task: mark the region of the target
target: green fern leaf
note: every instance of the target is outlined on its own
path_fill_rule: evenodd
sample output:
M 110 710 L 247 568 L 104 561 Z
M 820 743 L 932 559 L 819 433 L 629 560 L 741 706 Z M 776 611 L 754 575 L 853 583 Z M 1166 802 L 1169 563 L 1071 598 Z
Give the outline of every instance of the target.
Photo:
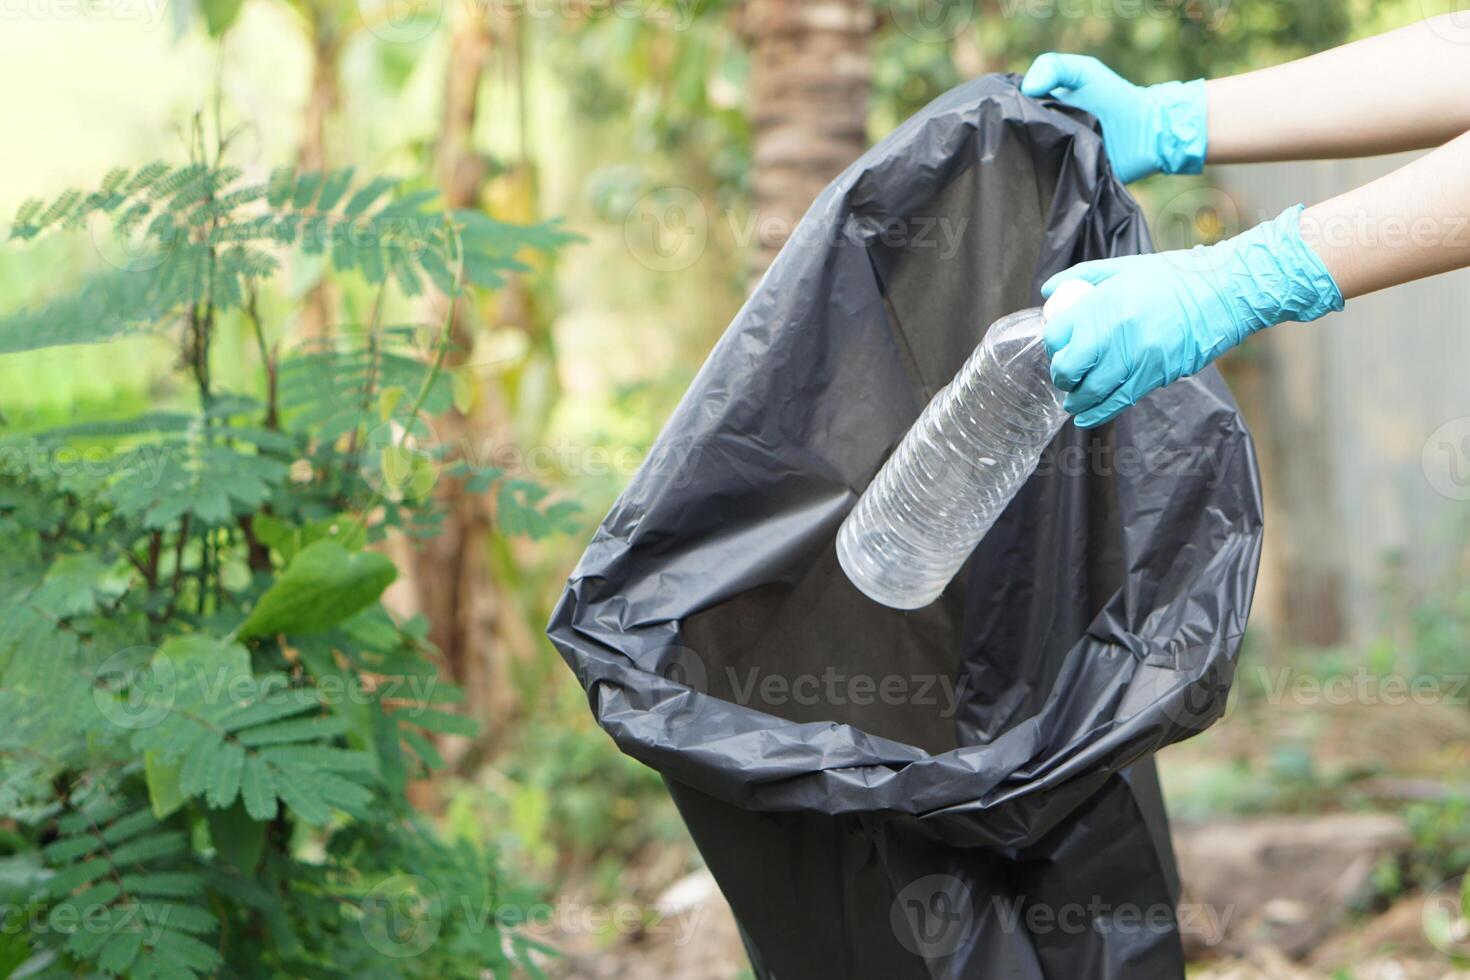
M 421 389 L 430 369 L 428 363 L 409 346 L 406 332 L 392 333 L 378 350 L 365 347 L 365 341 L 356 341 L 354 346 L 343 350 L 316 350 L 300 353 L 283 362 L 280 377 L 280 399 L 290 430 L 329 442 L 360 428 L 385 430 L 375 404 L 377 392 L 395 388 L 415 392 Z M 437 375 L 424 404 L 425 415 L 446 411 L 451 401 L 451 380 L 445 373 Z M 409 420 L 394 418 L 395 423 L 406 425 Z
M 497 495 L 497 520 L 503 532 L 509 535 L 525 535 L 537 540 L 559 533 L 569 533 L 577 528 L 581 507 L 575 501 L 547 502 L 548 492 L 544 486 L 527 480 L 515 479 L 502 482 Z
M 311 782 L 311 772 L 288 767 L 273 766 L 272 771 L 277 796 L 299 818 L 306 823 L 318 826 L 325 824 L 331 817 L 331 807 Z
M 420 733 L 411 729 L 402 729 L 401 734 L 402 739 L 414 752 L 429 770 L 434 771 L 442 770 L 445 766 L 445 762 L 431 741 Z
M 38 198 L 30 198 L 25 200 L 18 210 L 12 222 L 11 238 L 30 238 L 34 233 L 34 220 L 44 206 L 44 201 Z
M 32 309 L 0 316 L 0 355 L 64 345 L 98 343 L 167 320 L 180 303 L 181 297 L 147 274 L 122 271 L 96 276 L 75 291 Z
M 77 864 L 71 864 L 58 872 L 47 882 L 52 894 L 61 894 L 94 881 L 110 870 L 110 865 L 104 858 L 96 858 Z
M 249 748 L 304 742 L 318 742 L 324 739 L 345 734 L 345 726 L 339 718 L 327 716 L 301 720 L 285 721 L 251 728 L 238 734 L 239 743 Z
M 195 937 L 212 937 L 218 922 L 205 908 L 170 900 L 199 895 L 205 886 L 199 874 L 188 869 L 187 842 L 183 834 L 160 825 L 147 806 L 129 806 L 120 798 L 95 800 L 58 820 L 58 839 L 43 850 L 43 857 L 57 872 L 45 881 L 45 893 L 53 899 L 47 927 L 65 937 L 64 948 L 69 954 L 105 972 L 139 975 L 138 966 L 147 963 L 173 962 L 175 976 L 192 979 L 216 971 L 221 961 L 213 949 Z
M 380 285 L 386 280 L 386 272 L 382 248 L 370 247 L 358 249 L 355 254 L 357 261 L 357 269 L 368 283 L 372 285 Z
M 165 932 L 154 945 L 152 951 L 159 959 L 162 965 L 167 965 L 178 971 L 192 973 L 204 973 L 217 969 L 220 964 L 220 958 L 217 952 L 194 937 L 175 932 Z
M 329 212 L 342 200 L 350 185 L 355 172 L 354 168 L 349 167 L 333 171 L 324 179 L 316 205 L 318 211 Z
M 171 168 L 164 163 L 156 161 L 145 166 L 136 173 L 123 189 L 124 194 L 133 195 L 146 191 L 159 179 L 168 173 Z
M 322 771 L 353 774 L 370 775 L 373 771 L 372 758 L 364 752 L 327 745 L 294 745 L 290 755 L 299 764 Z
M 390 254 L 390 263 L 394 276 L 405 296 L 412 297 L 423 294 L 423 286 L 418 273 L 408 255 L 401 251 L 395 251 Z
M 402 720 L 409 721 L 421 728 L 438 733 L 470 737 L 477 733 L 478 726 L 473 719 L 425 707 L 412 707 L 402 712 Z
M 124 874 L 119 878 L 120 886 L 129 893 L 137 896 L 187 898 L 201 894 L 203 889 L 202 879 L 196 874 L 181 872 L 152 872 L 143 874 Z
M 101 183 L 100 187 L 102 192 L 108 194 L 116 193 L 130 174 L 127 168 L 116 167 L 109 170 Z
M 299 175 L 296 184 L 291 201 L 291 206 L 299 210 L 308 208 L 316 198 L 323 182 L 323 174 L 319 172 L 308 172 Z
M 218 445 L 202 445 L 198 434 L 183 441 L 163 444 L 154 452 L 137 456 L 107 489 L 106 496 L 121 516 L 139 521 L 147 529 L 165 529 L 187 514 L 208 527 L 231 523 L 236 515 L 254 512 L 287 480 L 288 466 L 279 460 Z
M 348 202 L 343 212 L 344 218 L 353 219 L 362 216 L 376 202 L 399 185 L 399 181 L 393 178 L 377 177 L 354 193 Z
M 213 915 L 202 908 L 196 906 L 172 903 L 142 902 L 138 907 L 142 919 L 152 925 L 173 929 L 192 934 L 207 934 L 213 931 L 217 923 Z
M 70 217 L 76 206 L 82 199 L 80 192 L 73 190 L 67 190 L 58 196 L 53 202 L 39 217 L 36 221 L 37 227 L 42 229 L 62 221 Z
M 144 200 L 133 203 L 117 217 L 114 223 L 115 230 L 120 234 L 125 235 L 132 233 L 142 221 L 152 213 L 152 204 Z
M 167 857 L 175 857 L 185 852 L 187 843 L 182 833 L 174 831 L 165 831 L 144 836 L 112 849 L 109 858 L 114 865 L 141 864 Z M 147 815 L 152 816 L 150 810 Z
M 235 732 L 251 726 L 263 725 L 281 718 L 290 717 L 314 710 L 320 705 L 315 692 L 300 688 L 286 688 L 272 693 L 270 697 L 243 703 L 230 710 L 220 712 L 215 719 L 224 732 Z
M 244 771 L 242 775 L 241 793 L 248 815 L 257 821 L 273 820 L 277 812 L 277 790 L 273 773 L 265 760 L 257 756 L 251 756 L 246 759 Z
M 142 931 L 122 931 L 113 934 L 106 940 L 97 959 L 97 964 L 100 969 L 108 973 L 119 974 L 123 973 L 137 957 L 142 947 Z
M 317 825 L 328 820 L 333 807 L 359 811 L 371 795 L 364 787 L 337 774 L 369 772 L 366 754 L 331 744 L 347 730 L 339 718 L 323 714 L 314 697 L 308 707 L 316 713 L 313 718 L 302 718 L 302 701 L 297 690 L 286 687 L 286 678 L 276 674 L 262 678 L 236 677 L 228 686 L 232 700 L 221 700 L 220 692 L 206 682 L 186 680 L 178 686 L 171 712 L 157 724 L 134 734 L 133 749 L 181 761 L 178 790 L 184 798 L 201 799 L 212 809 L 226 809 L 242 797 L 249 816 L 264 821 L 275 815 L 277 799 L 285 803 L 300 819 Z
M 270 230 L 270 237 L 276 244 L 287 245 L 295 242 L 302 220 L 302 216 L 295 214 L 287 214 L 276 219 L 275 223 Z
M 281 167 L 273 170 L 270 175 L 267 192 L 267 203 L 271 208 L 282 208 L 291 197 L 294 187 L 294 171 L 288 167 Z
M 218 764 L 205 790 L 207 800 L 210 806 L 216 809 L 222 809 L 229 805 L 226 801 L 232 801 L 237 797 L 245 760 L 245 749 L 241 744 L 226 743 Z
M 149 196 L 156 200 L 170 199 L 180 194 L 189 192 L 190 188 L 203 181 L 208 169 L 202 164 L 195 163 L 174 169 L 167 170 L 151 183 L 148 189 Z

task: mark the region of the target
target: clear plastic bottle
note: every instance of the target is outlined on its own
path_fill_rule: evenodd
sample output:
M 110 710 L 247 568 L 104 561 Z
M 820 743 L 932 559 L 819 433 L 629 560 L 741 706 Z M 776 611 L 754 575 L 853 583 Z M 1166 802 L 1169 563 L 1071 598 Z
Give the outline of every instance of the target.
M 937 598 L 1039 463 L 1039 458 L 1068 417 L 1062 406 L 1064 395 L 1051 384 L 1043 325 L 1092 287 L 1075 279 L 1057 290 L 1043 309 L 1030 308 L 997 320 L 951 383 L 937 393 L 878 473 L 840 529 L 836 543 L 840 564 L 853 584 L 872 599 L 896 609 L 918 609 Z

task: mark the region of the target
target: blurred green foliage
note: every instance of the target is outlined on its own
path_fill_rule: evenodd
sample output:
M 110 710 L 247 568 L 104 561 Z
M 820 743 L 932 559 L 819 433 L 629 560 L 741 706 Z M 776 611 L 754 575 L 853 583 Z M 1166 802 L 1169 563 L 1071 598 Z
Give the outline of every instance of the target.
M 628 893 L 628 865 L 645 863 L 661 852 L 685 857 L 665 874 L 683 873 L 694 858 L 685 833 L 658 774 L 621 753 L 609 737 L 593 724 L 580 692 L 564 684 L 519 731 L 495 764 L 495 777 L 481 787 L 464 791 L 481 813 L 486 834 L 512 858 L 518 858 L 527 876 L 555 887 L 580 887 L 603 901 Z
M 0 906 L 7 941 L 0 957 L 29 976 L 102 975 L 173 980 L 235 971 L 245 975 L 406 976 L 535 973 L 538 948 L 523 934 L 497 929 L 496 911 L 520 895 L 480 842 L 442 837 L 408 803 L 409 780 L 444 767 L 436 739 L 475 734 L 477 722 L 450 711 L 461 692 L 438 676 L 422 618 L 394 619 L 380 601 L 398 570 L 374 545 L 392 534 L 434 536 L 443 511 L 431 491 L 441 468 L 460 473 L 467 462 L 435 441 L 424 414 L 446 409 L 455 395 L 442 366 L 452 340 L 446 317 L 426 330 L 381 322 L 386 293 L 415 298 L 435 290 L 445 311 L 472 285 L 497 288 L 529 252 L 557 250 L 569 239 L 552 225 L 503 225 L 476 211 L 447 211 L 399 180 L 278 168 L 263 182 L 224 162 L 226 138 L 206 151 L 200 126 L 198 156 L 187 164 L 111 169 L 94 188 L 23 203 L 10 225 L 13 243 L 91 230 L 94 242 L 129 242 L 62 292 L 0 317 L 0 353 L 27 352 L 143 337 L 173 353 L 180 403 L 50 428 L 10 426 L 0 439 L 0 715 L 0 816 L 19 901 Z M 359 277 L 379 294 L 367 323 L 284 354 L 280 323 L 261 316 L 261 295 L 275 288 L 284 258 L 317 255 L 335 278 Z M 462 473 L 484 492 L 499 487 L 501 522 L 534 538 L 562 528 L 568 515 L 540 486 L 493 471 Z M 257 344 L 256 372 L 245 387 L 221 382 L 212 353 L 225 317 L 248 321 Z M 400 914 L 417 932 L 405 939 Z

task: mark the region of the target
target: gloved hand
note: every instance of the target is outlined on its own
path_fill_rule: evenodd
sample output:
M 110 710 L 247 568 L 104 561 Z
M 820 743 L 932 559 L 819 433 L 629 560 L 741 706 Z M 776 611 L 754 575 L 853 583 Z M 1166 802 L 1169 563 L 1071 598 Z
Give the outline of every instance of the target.
M 1195 373 L 1256 330 L 1287 320 L 1307 322 L 1343 308 L 1343 295 L 1319 256 L 1301 239 L 1299 204 L 1274 219 L 1218 244 L 1177 251 L 1084 262 L 1052 277 L 1040 289 L 1047 298 L 1066 280 L 1083 279 L 1096 287 L 1046 323 L 1044 339 L 1050 354 L 1052 382 L 1068 393 L 1064 405 L 1080 427 L 1093 427 L 1106 422 L 1156 388 Z
M 1143 88 L 1127 81 L 1093 57 L 1046 52 L 1032 63 L 1021 84 L 1022 93 L 1035 99 L 1047 95 L 1090 112 L 1101 124 L 1106 152 L 1118 178 L 1126 183 L 1154 173 L 1182 174 L 1201 172 L 1205 158 L 1207 137 L 1204 81 L 1170 82 Z

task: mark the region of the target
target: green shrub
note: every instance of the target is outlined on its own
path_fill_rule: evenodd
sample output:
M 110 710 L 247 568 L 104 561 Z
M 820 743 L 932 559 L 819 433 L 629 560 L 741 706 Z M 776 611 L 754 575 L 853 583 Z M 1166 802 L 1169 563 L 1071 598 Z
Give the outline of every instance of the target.
M 149 333 L 172 347 L 190 395 L 184 407 L 25 433 L 0 432 L 0 917 L 0 975 L 235 976 L 387 977 L 535 973 L 528 941 L 496 926 L 498 910 L 521 899 L 485 848 L 439 836 L 409 807 L 404 790 L 413 776 L 441 766 L 435 736 L 473 733 L 474 723 L 453 710 L 459 692 L 436 674 L 423 620 L 396 621 L 379 602 L 397 569 L 374 545 L 390 533 L 434 535 L 441 515 L 431 490 L 440 473 L 453 472 L 470 492 L 495 492 L 503 527 L 539 535 L 565 526 L 570 511 L 532 484 L 468 466 L 435 441 L 427 417 L 450 407 L 456 387 L 443 372 L 453 300 L 473 287 L 496 287 L 525 251 L 557 249 L 567 237 L 554 226 L 506 226 L 475 212 L 437 210 L 432 192 L 410 191 L 391 179 L 282 171 L 259 183 L 218 162 L 112 171 L 97 190 L 24 205 L 13 220 L 12 240 L 103 222 L 134 245 L 131 255 L 64 295 L 0 319 L 0 354 Z M 337 324 L 331 340 L 281 354 L 259 300 L 287 258 L 365 280 L 377 294 L 369 322 Z M 253 390 L 225 390 L 215 381 L 215 340 L 226 321 L 253 334 L 262 367 Z M 379 322 L 388 291 L 444 310 L 428 328 Z

